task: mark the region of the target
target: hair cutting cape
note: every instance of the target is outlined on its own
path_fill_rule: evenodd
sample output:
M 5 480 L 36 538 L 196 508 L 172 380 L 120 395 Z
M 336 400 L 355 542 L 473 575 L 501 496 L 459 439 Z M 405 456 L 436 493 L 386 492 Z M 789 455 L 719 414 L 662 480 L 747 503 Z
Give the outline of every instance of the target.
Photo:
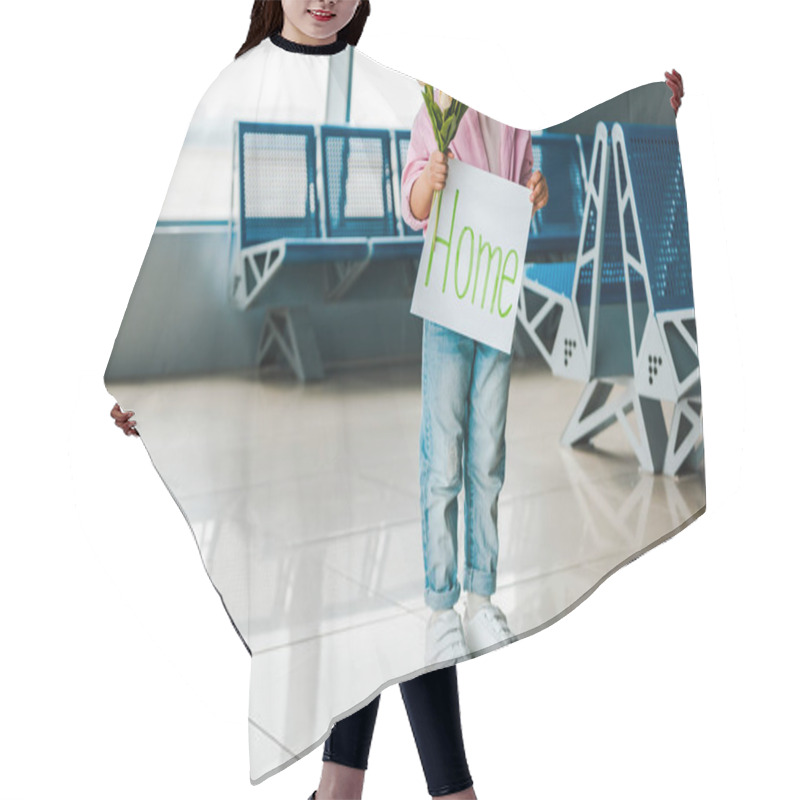
M 142 443 L 194 534 L 205 568 L 252 660 L 249 716 L 251 781 L 261 781 L 322 743 L 334 723 L 368 702 L 384 687 L 442 665 L 425 662 L 426 606 L 420 491 L 421 357 L 423 321 L 409 312 L 425 236 L 404 218 L 401 182 L 414 121 L 424 111 L 418 82 L 374 62 L 349 45 L 309 53 L 269 38 L 224 69 L 197 106 L 105 374 L 106 386 L 124 408 L 135 411 Z M 533 164 L 547 179 L 551 201 L 531 221 L 514 331 L 507 420 L 505 478 L 497 508 L 499 547 L 493 603 L 502 609 L 517 638 L 534 633 L 570 611 L 617 569 L 683 528 L 705 510 L 700 385 L 683 177 L 669 89 L 655 82 L 619 96 L 548 131 L 531 131 Z M 463 515 L 459 512 L 458 577 L 464 577 Z

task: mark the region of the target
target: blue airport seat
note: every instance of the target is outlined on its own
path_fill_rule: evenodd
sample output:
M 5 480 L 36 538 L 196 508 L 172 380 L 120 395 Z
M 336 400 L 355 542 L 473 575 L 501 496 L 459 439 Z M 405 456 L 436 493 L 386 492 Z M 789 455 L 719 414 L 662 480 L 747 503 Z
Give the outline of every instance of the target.
M 596 339 L 595 335 L 603 250 L 599 226 L 605 222 L 609 154 L 607 125 L 598 123 L 587 168 L 583 143 L 579 137 L 563 134 L 534 137 L 534 169 L 541 169 L 548 181 L 549 199 L 547 206 L 536 214 L 533 224 L 539 230 L 534 238 L 559 238 L 568 228 L 575 241 L 571 246 L 572 260 L 567 262 L 551 253 L 550 259 L 536 259 L 526 267 L 517 319 L 556 375 L 586 381 L 592 377 Z M 542 214 L 554 205 L 549 215 Z M 575 212 L 580 203 L 580 213 Z
M 317 189 L 317 140 L 315 127 L 308 125 L 239 122 L 238 127 L 238 144 L 239 256 L 234 281 L 234 299 L 244 309 L 258 307 L 279 308 L 295 305 L 299 297 L 305 297 L 304 304 L 324 300 L 326 293 L 322 266 L 325 262 L 360 263 L 368 258 L 368 248 L 363 236 L 338 237 L 333 242 L 326 234 Z M 304 264 L 308 269 L 300 272 L 285 267 Z
M 694 308 L 690 260 L 686 198 L 676 129 L 670 126 L 636 125 L 616 125 L 616 131 L 612 130 L 616 159 L 625 167 L 623 155 L 627 154 L 627 170 L 620 181 L 629 180 L 635 200 L 636 216 L 644 253 L 639 253 L 633 212 L 629 204 L 624 209 L 626 252 L 646 265 L 653 314 Z
M 575 274 L 575 262 L 556 262 L 534 263 L 526 265 L 525 276 L 530 283 L 537 283 L 553 292 L 566 298 L 571 297 Z
M 542 134 L 532 136 L 533 171 L 540 170 L 547 180 L 549 191 L 549 202 L 533 216 L 525 261 L 548 260 L 542 256 L 556 256 L 560 254 L 574 254 L 577 250 L 581 229 L 585 196 L 584 179 L 581 167 L 581 144 L 574 134 Z
M 317 238 L 321 235 L 319 209 L 315 186 L 316 158 L 315 134 L 313 126 L 288 125 L 267 125 L 255 123 L 240 123 L 238 134 L 240 161 L 239 201 L 241 213 L 240 242 L 243 249 L 275 238 L 293 238 L 300 239 Z
M 626 277 L 639 286 L 643 301 L 641 310 L 632 317 L 631 335 L 637 379 L 642 393 L 655 398 L 674 401 L 694 390 L 699 378 L 686 201 L 676 128 L 669 126 L 625 125 L 616 124 L 612 130 L 615 169 L 619 175 L 618 198 Z
M 579 141 L 580 145 L 581 167 L 581 171 L 584 182 L 584 187 L 589 181 L 589 171 L 591 164 L 594 145 L 594 136 L 580 135 L 575 135 Z
M 396 175 L 398 184 L 399 184 L 406 165 L 411 133 L 409 129 L 399 129 L 395 131 L 396 156 L 397 170 Z M 407 225 L 401 214 L 400 218 L 403 237 L 414 237 L 421 241 L 423 238 L 423 232 L 415 230 Z
M 390 155 L 390 135 L 387 129 L 357 129 L 341 126 L 322 125 L 320 129 L 322 152 L 323 182 L 326 200 L 327 234 L 331 237 L 370 237 L 396 235 L 397 221 L 394 204 Z
M 396 206 L 393 178 L 399 181 L 402 166 L 394 177 L 391 159 L 391 134 L 389 130 L 356 128 L 323 125 L 321 135 L 328 232 L 330 236 L 361 236 L 366 237 L 369 255 L 366 263 L 389 262 L 419 258 L 422 248 L 422 236 L 406 236 L 400 225 L 402 216 Z
M 694 309 L 686 200 L 677 132 L 673 126 L 634 125 L 616 123 L 611 132 L 615 169 L 619 177 L 617 195 L 625 274 L 630 287 L 638 289 L 640 301 L 634 304 L 629 320 L 635 387 L 637 394 L 653 403 L 667 401 L 676 404 L 667 440 L 659 445 L 657 456 L 662 462 L 664 473 L 674 474 L 686 465 L 696 466 L 702 458 L 702 408 L 696 324 Z
M 408 296 L 422 248 L 422 236 L 405 234 L 398 211 L 399 185 L 391 157 L 397 145 L 393 131 L 324 125 L 320 126 L 239 122 L 237 138 L 238 212 L 235 216 L 232 299 L 241 309 L 264 308 L 265 318 L 258 348 L 258 364 L 279 349 L 301 380 L 320 379 L 324 373 L 308 311 L 309 306 L 340 301 L 346 296 L 349 300 L 368 302 L 380 297 Z M 364 272 L 380 264 L 393 266 L 385 275 L 374 274 L 364 286 Z
M 317 133 L 314 126 L 305 125 L 239 122 L 237 131 L 238 183 L 237 251 L 234 260 L 233 299 L 242 309 L 263 308 L 265 315 L 257 349 L 257 363 L 262 364 L 272 353 L 281 353 L 301 380 L 320 379 L 324 372 L 308 310 L 310 304 L 328 300 L 331 282 L 325 268 L 333 262 L 347 270 L 358 267 L 368 259 L 369 250 L 364 236 L 332 238 L 326 235 L 325 222 L 317 188 Z
M 556 375 L 584 381 L 586 386 L 561 438 L 564 445 L 586 444 L 609 425 L 620 422 L 644 470 L 674 474 L 684 466 L 696 466 L 702 457 L 701 412 L 685 201 L 676 132 L 671 126 L 640 126 L 598 123 L 589 166 L 582 169 L 586 191 L 578 253 L 574 263 L 534 264 L 527 266 L 517 318 Z M 662 399 L 676 403 L 669 433 L 661 404 Z M 626 420 L 633 413 L 635 426 Z

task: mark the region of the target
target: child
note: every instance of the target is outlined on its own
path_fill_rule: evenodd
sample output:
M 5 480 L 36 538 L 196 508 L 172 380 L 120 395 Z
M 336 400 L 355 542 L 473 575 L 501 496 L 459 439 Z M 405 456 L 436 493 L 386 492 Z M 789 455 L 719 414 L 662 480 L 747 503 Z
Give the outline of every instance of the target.
M 422 369 L 422 416 L 420 440 L 420 482 L 426 603 L 432 611 L 426 631 L 426 659 L 428 664 L 466 656 L 475 651 L 514 639 L 503 613 L 489 598 L 495 592 L 498 550 L 497 505 L 505 474 L 505 426 L 508 398 L 511 356 L 425 319 L 423 326 Z M 504 125 L 470 108 L 464 115 L 447 155 L 528 187 L 534 212 L 548 203 L 547 183 L 539 171 L 532 174 L 533 157 L 530 132 Z M 434 191 L 444 189 L 447 173 L 447 157 L 438 151 L 427 110 L 423 104 L 413 123 L 406 166 L 401 179 L 402 211 L 407 224 L 417 230 L 427 228 Z M 463 580 L 466 596 L 465 626 L 454 607 L 461 590 L 457 575 L 457 498 L 462 482 L 463 464 L 465 495 L 465 550 Z
M 431 795 L 466 800 L 476 798 L 467 764 L 461 731 L 456 670 L 453 666 L 419 676 L 400 685 Z M 270 36 L 275 46 L 304 56 L 324 57 L 339 48 L 339 40 L 356 44 L 369 12 L 369 0 L 329 0 L 313 3 L 308 0 L 283 0 L 279 3 L 255 0 L 251 16 L 251 29 L 238 57 Z M 360 797 L 379 697 L 335 725 L 326 744 L 321 782 L 311 798 L 325 800 L 333 796 Z M 531 188 L 534 208 L 542 207 L 547 201 L 547 186 L 538 172 L 526 180 L 531 168 L 530 137 L 470 111 L 452 147 L 455 155 L 486 170 L 479 153 L 471 152 L 463 136 L 466 125 L 480 125 L 480 139 L 472 129 L 472 142 L 491 143 L 496 135 L 505 136 L 496 148 L 489 146 L 485 154 L 487 167 L 501 175 L 504 162 L 519 163 L 519 179 Z M 443 189 L 447 171 L 446 159 L 418 134 L 411 140 L 417 149 L 410 151 L 409 166 L 417 164 L 404 175 L 404 190 L 404 216 L 415 227 L 423 227 L 430 212 L 432 189 Z M 467 397 L 471 410 L 484 408 L 478 401 L 493 396 L 505 386 L 503 403 L 489 403 L 497 411 L 502 407 L 500 444 L 504 427 L 508 380 L 508 368 L 493 371 L 502 379 L 494 385 L 477 377 L 492 376 L 491 364 L 497 352 L 472 343 L 478 353 L 475 370 L 469 372 L 470 381 L 479 390 L 473 398 Z M 488 471 L 500 479 L 487 517 L 494 522 L 495 556 L 485 574 L 475 570 L 470 582 L 465 578 L 470 600 L 483 609 L 493 591 L 496 562 L 496 498 L 502 484 L 502 462 Z M 469 481 L 471 464 L 482 465 L 475 452 L 498 452 L 497 439 L 488 443 L 480 439 L 481 429 L 472 413 L 472 425 L 467 429 L 470 439 L 461 434 L 464 444 L 475 444 L 466 456 Z M 132 410 L 124 413 L 116 403 L 110 414 L 126 435 L 139 436 Z M 424 398 L 444 399 L 447 395 L 431 380 L 423 381 Z M 487 509 L 468 505 L 467 518 L 480 512 L 483 521 Z M 428 373 L 433 371 L 430 360 L 437 350 L 428 342 Z M 468 564 L 483 564 L 479 556 L 471 556 L 468 543 Z M 447 374 L 443 364 L 439 383 L 447 390 Z M 420 143 L 428 147 L 428 155 L 420 156 Z M 474 622 L 486 612 L 470 612 Z M 455 507 L 450 518 L 454 532 Z M 432 413 L 427 420 L 432 425 L 436 418 Z M 509 142 L 515 145 L 514 153 L 508 151 Z

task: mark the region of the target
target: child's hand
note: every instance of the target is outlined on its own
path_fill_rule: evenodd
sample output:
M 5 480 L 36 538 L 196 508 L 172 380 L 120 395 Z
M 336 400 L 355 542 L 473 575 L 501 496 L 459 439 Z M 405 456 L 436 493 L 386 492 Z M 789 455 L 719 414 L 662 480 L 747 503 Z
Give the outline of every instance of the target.
M 122 412 L 118 403 L 116 403 L 111 411 L 111 416 L 115 419 L 115 424 L 123 430 L 126 435 L 132 435 L 139 436 L 139 434 L 135 427 L 137 423 L 136 420 L 132 419 L 134 411 Z
M 670 103 L 676 116 L 684 93 L 682 77 L 674 68 L 671 72 L 665 72 L 666 82 L 672 93 Z
M 547 203 L 549 198 L 549 192 L 546 180 L 541 171 L 537 170 L 532 175 L 527 184 L 527 188 L 531 190 L 530 200 L 533 205 L 532 214 L 544 207 Z
M 448 169 L 448 158 L 454 158 L 453 154 L 448 150 L 446 155 L 437 150 L 432 152 L 419 178 L 415 180 L 410 190 L 409 203 L 412 215 L 418 220 L 426 220 L 430 214 L 434 192 L 444 190 Z
M 436 150 L 431 153 L 423 172 L 433 191 L 440 191 L 444 189 L 448 171 L 448 159 L 455 158 L 449 149 L 446 154 Z

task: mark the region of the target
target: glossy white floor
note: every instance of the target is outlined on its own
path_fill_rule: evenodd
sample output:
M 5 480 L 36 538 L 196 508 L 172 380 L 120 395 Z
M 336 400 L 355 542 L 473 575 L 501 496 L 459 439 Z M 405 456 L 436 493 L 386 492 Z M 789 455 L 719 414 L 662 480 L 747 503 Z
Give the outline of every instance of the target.
M 425 622 L 419 509 L 418 438 L 420 411 L 419 364 L 334 372 L 320 384 L 301 385 L 291 378 L 251 374 L 183 379 L 113 387 L 136 413 L 142 438 L 155 465 L 192 526 L 207 569 L 230 614 L 253 653 L 250 704 L 251 779 L 256 782 L 312 749 L 327 735 L 331 722 L 368 701 L 388 683 L 423 672 Z M 539 361 L 514 363 L 508 414 L 506 482 L 500 499 L 498 589 L 493 599 L 505 612 L 513 632 L 525 635 L 548 625 L 575 606 L 620 565 L 681 528 L 705 508 L 705 487 L 702 472 L 675 478 L 643 474 L 618 425 L 601 434 L 592 450 L 573 450 L 559 446 L 560 435 L 582 388 L 579 384 L 554 378 Z

